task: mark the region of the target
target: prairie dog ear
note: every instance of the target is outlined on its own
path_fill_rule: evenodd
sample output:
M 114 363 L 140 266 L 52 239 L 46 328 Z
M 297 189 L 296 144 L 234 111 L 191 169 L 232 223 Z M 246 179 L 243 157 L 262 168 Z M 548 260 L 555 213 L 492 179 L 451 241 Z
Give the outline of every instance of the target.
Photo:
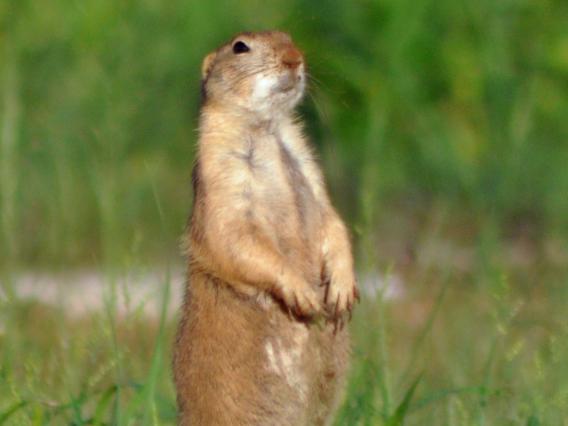
M 201 71 L 203 80 L 206 80 L 208 76 L 211 69 L 213 63 L 217 55 L 216 51 L 209 53 L 204 59 L 202 63 Z

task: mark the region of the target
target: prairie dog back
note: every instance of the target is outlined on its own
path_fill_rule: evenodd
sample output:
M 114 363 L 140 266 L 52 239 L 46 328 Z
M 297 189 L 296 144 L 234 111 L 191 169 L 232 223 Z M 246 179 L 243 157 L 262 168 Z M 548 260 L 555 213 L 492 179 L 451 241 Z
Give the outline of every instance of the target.
M 181 425 L 252 425 L 256 424 L 295 425 L 328 424 L 339 402 L 348 360 L 348 337 L 346 329 L 337 330 L 337 325 L 352 308 L 357 295 L 349 238 L 345 227 L 328 200 L 320 170 L 292 111 L 304 94 L 306 82 L 304 58 L 287 33 L 272 32 L 242 33 L 206 57 L 202 65 L 203 101 L 200 120 L 198 152 L 194 173 L 194 205 L 186 240 L 188 252 L 188 286 L 175 348 L 174 365 Z M 331 320 L 319 327 L 312 321 L 320 317 Z

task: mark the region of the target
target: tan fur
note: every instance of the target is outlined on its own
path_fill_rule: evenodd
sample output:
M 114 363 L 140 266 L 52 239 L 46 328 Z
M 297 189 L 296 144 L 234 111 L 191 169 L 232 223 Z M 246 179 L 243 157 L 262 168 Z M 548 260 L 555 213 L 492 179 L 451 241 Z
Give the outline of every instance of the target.
M 350 245 L 346 229 L 330 204 L 319 168 L 293 115 L 293 109 L 303 95 L 305 84 L 303 57 L 287 34 L 279 32 L 241 33 L 228 43 L 206 57 L 202 67 L 204 90 L 197 161 L 194 171 L 194 206 L 187 236 L 188 260 L 188 285 L 174 355 L 174 372 L 182 425 L 329 425 L 340 400 L 349 357 L 349 341 L 347 330 L 337 326 L 351 309 L 357 295 Z M 245 43 L 251 51 L 234 54 L 233 45 L 239 41 Z M 317 323 L 318 316 L 330 320 Z

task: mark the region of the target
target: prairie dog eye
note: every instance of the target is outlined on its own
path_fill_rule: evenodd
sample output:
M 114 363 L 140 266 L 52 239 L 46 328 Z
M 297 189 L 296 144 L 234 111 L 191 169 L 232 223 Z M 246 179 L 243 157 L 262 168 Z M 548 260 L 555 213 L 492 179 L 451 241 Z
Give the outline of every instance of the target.
M 233 53 L 236 54 L 240 54 L 245 53 L 250 51 L 250 48 L 245 43 L 241 41 L 237 41 L 233 46 Z

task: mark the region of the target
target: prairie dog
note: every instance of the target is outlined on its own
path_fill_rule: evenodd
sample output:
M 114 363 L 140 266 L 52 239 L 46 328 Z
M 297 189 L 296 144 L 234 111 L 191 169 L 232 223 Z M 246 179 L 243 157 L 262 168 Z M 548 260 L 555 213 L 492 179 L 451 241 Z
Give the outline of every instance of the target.
M 197 160 L 193 171 L 194 204 L 186 239 L 188 262 L 188 285 L 174 352 L 174 372 L 181 425 L 295 425 L 329 425 L 341 400 L 349 355 L 348 331 L 336 324 L 350 312 L 358 294 L 353 269 L 353 262 L 347 230 L 330 203 L 320 171 L 293 110 L 303 96 L 306 83 L 304 57 L 285 32 L 239 33 L 228 43 L 206 56 L 202 66 L 203 101 L 200 118 Z M 328 319 L 324 324 L 313 322 L 319 317 Z

